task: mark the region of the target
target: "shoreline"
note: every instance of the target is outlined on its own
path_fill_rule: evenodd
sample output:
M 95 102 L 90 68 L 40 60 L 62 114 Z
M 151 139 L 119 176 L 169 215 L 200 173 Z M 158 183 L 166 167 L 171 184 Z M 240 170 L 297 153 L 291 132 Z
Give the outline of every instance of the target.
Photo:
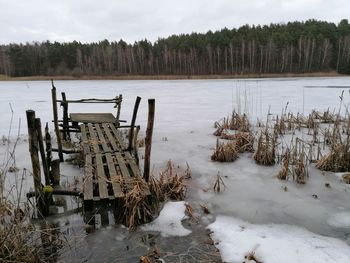
M 260 79 L 269 78 L 282 78 L 305 77 L 331 77 L 348 76 L 350 75 L 340 74 L 334 71 L 329 72 L 324 72 L 302 73 L 270 73 L 256 74 L 258 73 L 250 74 L 229 74 L 207 75 L 95 75 L 91 76 L 87 75 L 79 76 L 68 76 L 64 75 L 56 76 L 37 76 L 15 77 L 11 77 L 4 75 L 0 75 L 0 81 L 27 81 L 56 80 L 189 80 L 224 79 L 245 79 L 262 78 Z

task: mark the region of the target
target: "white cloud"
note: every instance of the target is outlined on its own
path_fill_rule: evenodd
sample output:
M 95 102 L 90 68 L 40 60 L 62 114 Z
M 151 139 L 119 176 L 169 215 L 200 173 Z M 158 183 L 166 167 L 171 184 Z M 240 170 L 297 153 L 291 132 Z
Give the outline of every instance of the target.
M 306 20 L 312 18 L 334 22 L 339 22 L 341 18 L 346 18 L 350 12 L 350 7 L 345 0 L 328 1 L 324 0 L 253 0 L 249 1 L 233 0 L 179 0 L 175 1 L 165 0 L 151 0 L 147 1 L 137 0 L 102 0 L 98 1 L 88 0 L 80 0 L 72 1 L 68 0 L 54 1 L 34 0 L 30 1 L 16 0 L 0 0 L 0 43 L 35 41 L 51 40 L 64 41 L 78 40 L 84 42 L 98 41 L 103 39 L 116 40 L 122 38 L 129 42 L 146 38 L 153 41 L 160 37 L 165 37 L 172 34 L 199 32 L 214 31 L 225 27 L 229 28 L 238 27 L 245 24 L 266 24 L 299 20 Z

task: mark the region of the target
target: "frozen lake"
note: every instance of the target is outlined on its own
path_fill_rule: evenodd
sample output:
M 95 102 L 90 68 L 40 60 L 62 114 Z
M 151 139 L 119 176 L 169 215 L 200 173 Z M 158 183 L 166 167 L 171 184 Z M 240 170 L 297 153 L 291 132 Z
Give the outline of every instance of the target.
M 288 102 L 289 111 L 307 114 L 312 110 L 338 110 L 340 101 L 339 97 L 344 89 L 344 105 L 350 104 L 350 77 L 337 77 L 335 78 L 293 78 L 271 79 L 227 80 L 122 81 L 55 81 L 57 91 L 66 93 L 68 99 L 92 98 L 111 98 L 119 94 L 123 95 L 121 118 L 130 121 L 133 107 L 136 96 L 140 96 L 142 100 L 139 110 L 137 123 L 141 125 L 141 135 L 144 135 L 147 116 L 147 98 L 156 98 L 156 114 L 153 138 L 152 155 L 152 164 L 156 172 L 170 159 L 180 165 L 185 166 L 187 161 L 191 169 L 193 178 L 189 184 L 188 200 L 196 206 L 206 204 L 212 213 L 212 217 L 201 219 L 204 226 L 212 223 L 217 216 L 236 218 L 258 225 L 271 224 L 285 224 L 302 227 L 314 233 L 335 238 L 350 245 L 350 186 L 340 182 L 340 177 L 332 173 L 323 173 L 311 166 L 309 179 L 305 185 L 298 185 L 292 181 L 280 181 L 276 177 L 280 166 L 266 167 L 256 166 L 248 153 L 233 163 L 222 164 L 210 161 L 210 156 L 216 141 L 213 123 L 231 113 L 233 109 L 246 113 L 253 122 L 258 119 L 265 120 L 267 112 L 279 115 Z M 18 146 L 17 157 L 17 167 L 31 169 L 27 142 L 23 141 L 27 132 L 25 113 L 26 109 L 33 109 L 43 122 L 49 122 L 52 131 L 51 83 L 46 81 L 0 82 L 0 136 L 8 137 L 11 120 L 11 107 L 13 111 L 13 119 L 10 137 L 14 138 L 18 131 L 20 118 L 20 132 L 23 136 Z M 113 112 L 112 105 L 83 106 L 69 108 L 70 111 L 103 112 Z M 226 187 L 225 192 L 218 194 L 206 190 L 212 187 L 218 172 L 223 176 Z M 79 176 L 81 172 L 64 164 L 62 173 L 69 172 L 68 177 Z M 4 147 L 0 148 L 1 161 L 5 158 Z M 33 179 L 29 178 L 25 181 L 28 188 Z M 325 183 L 330 183 L 331 189 L 324 187 Z M 288 186 L 288 192 L 282 191 L 284 186 Z M 317 194 L 318 200 L 311 196 Z

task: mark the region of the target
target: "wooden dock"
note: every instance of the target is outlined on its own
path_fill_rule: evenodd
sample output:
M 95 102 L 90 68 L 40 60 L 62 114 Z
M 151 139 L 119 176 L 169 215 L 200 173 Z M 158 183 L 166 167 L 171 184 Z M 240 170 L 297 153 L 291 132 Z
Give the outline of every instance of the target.
M 148 186 L 150 153 L 154 114 L 154 100 L 149 100 L 149 121 L 146 134 L 146 145 L 144 167 L 145 174 L 141 173 L 138 163 L 137 149 L 135 144 L 139 127 L 135 125 L 138 108 L 141 98 L 137 96 L 130 126 L 119 124 L 126 121 L 119 120 L 122 100 L 121 94 L 112 99 L 91 99 L 67 100 L 65 93 L 62 93 L 62 100 L 57 99 L 56 89 L 52 82 L 53 119 L 57 141 L 57 149 L 51 148 L 50 136 L 47 129 L 45 136 L 46 153 L 40 136 L 41 126 L 29 129 L 30 142 L 36 144 L 30 146 L 34 170 L 33 177 L 36 191 L 27 195 L 36 198 L 39 212 L 44 216 L 48 215 L 49 201 L 44 201 L 55 194 L 68 194 L 82 197 L 85 222 L 94 225 L 96 214 L 106 215 L 106 210 L 101 211 L 101 207 L 112 211 L 118 223 L 127 223 L 128 217 L 125 212 L 130 207 L 126 207 L 127 200 L 136 192 L 143 202 L 147 203 L 151 194 Z M 70 133 L 76 133 L 80 139 L 80 155 L 84 162 L 84 173 L 81 193 L 54 189 L 59 184 L 59 163 L 64 161 L 63 154 L 76 152 L 68 149 L 64 149 L 62 141 L 71 141 Z M 112 103 L 117 110 L 116 115 L 109 113 L 68 113 L 70 103 Z M 39 159 L 37 149 L 40 144 L 40 152 L 45 174 L 45 188 L 41 183 Z M 27 111 L 28 115 L 28 128 L 35 118 L 35 112 Z M 58 151 L 59 160 L 52 160 L 51 151 Z M 62 120 L 59 120 L 58 105 L 62 106 Z M 125 137 L 121 129 L 128 129 L 128 142 Z M 53 189 L 46 193 L 45 189 Z

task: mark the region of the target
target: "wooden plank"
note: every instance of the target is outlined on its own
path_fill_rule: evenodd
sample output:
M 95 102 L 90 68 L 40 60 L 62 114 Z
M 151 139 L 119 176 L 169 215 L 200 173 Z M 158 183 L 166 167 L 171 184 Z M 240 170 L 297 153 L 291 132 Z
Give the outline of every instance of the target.
M 83 150 L 85 155 L 90 153 L 90 147 L 88 141 L 86 128 L 85 124 L 81 124 L 80 126 L 81 130 L 81 134 Z
M 96 154 L 96 168 L 98 184 L 99 191 L 99 195 L 101 199 L 108 199 L 109 197 L 107 187 L 107 181 L 106 183 L 107 178 L 105 174 L 104 168 L 103 166 L 102 155 L 100 154 Z
M 130 174 L 128 169 L 125 163 L 125 161 L 121 153 L 115 153 L 115 155 L 116 159 L 121 171 L 123 176 L 125 180 L 129 178 L 130 178 Z
M 111 153 L 106 153 L 107 164 L 108 166 L 109 171 L 110 179 L 112 182 L 112 186 L 114 194 L 115 197 L 118 198 L 125 196 L 124 195 L 120 185 L 120 182 L 116 181 L 121 175 L 118 175 L 116 169 L 115 170 L 115 165 L 113 161 Z M 121 177 L 120 179 L 122 179 Z
M 109 125 L 115 137 L 118 141 L 118 142 L 122 148 L 122 149 L 126 149 L 127 146 L 126 146 L 124 141 L 123 138 L 120 133 L 116 128 L 114 124 L 110 123 L 109 124 Z
M 139 168 L 136 163 L 134 158 L 133 158 L 129 152 L 124 152 L 125 158 L 125 159 L 128 163 L 129 164 L 131 169 L 133 173 L 133 176 L 138 177 L 136 176 L 141 176 L 141 173 Z
M 105 124 L 102 124 L 103 129 L 107 136 L 110 143 L 111 143 L 113 150 L 114 151 L 119 151 L 121 150 L 119 146 L 117 144 L 115 140 L 110 131 L 110 129 L 108 125 L 109 124 L 103 123 Z
M 102 132 L 99 124 L 96 124 L 94 125 L 96 129 L 98 135 L 99 143 L 101 143 L 103 150 L 106 154 L 106 152 L 110 152 L 113 150 L 107 145 L 106 140 L 103 134 L 103 132 Z
M 84 200 L 92 200 L 93 198 L 93 175 L 92 158 L 90 154 L 89 154 L 85 156 L 85 170 L 83 186 L 83 192 Z
M 100 123 L 114 123 L 116 122 L 116 118 L 114 117 L 112 113 L 71 113 L 70 116 L 70 118 L 72 122 L 83 123 L 95 123 L 93 124 Z
M 95 133 L 93 125 L 90 123 L 88 123 L 88 127 L 90 134 L 90 144 L 92 144 L 93 149 L 94 153 L 99 153 L 99 148 L 98 143 L 99 145 L 98 139 Z

